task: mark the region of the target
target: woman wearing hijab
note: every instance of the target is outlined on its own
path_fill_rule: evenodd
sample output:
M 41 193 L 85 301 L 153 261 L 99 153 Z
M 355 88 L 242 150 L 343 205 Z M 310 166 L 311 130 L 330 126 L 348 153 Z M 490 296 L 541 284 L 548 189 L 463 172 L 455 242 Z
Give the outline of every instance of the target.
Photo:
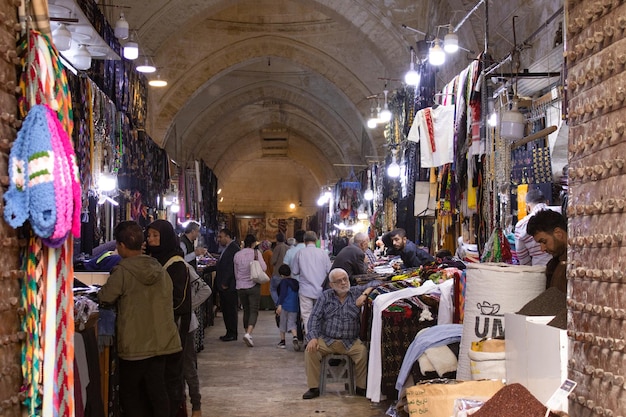
M 256 258 L 264 271 L 267 269 L 266 265 L 262 255 L 259 250 L 253 249 L 256 239 L 254 235 L 248 234 L 244 240 L 244 248 L 237 252 L 234 257 L 234 270 L 237 290 L 244 312 L 243 317 L 243 321 L 245 332 L 243 339 L 247 346 L 253 347 L 254 345 L 251 335 L 257 321 L 260 304 L 260 285 L 252 281 L 250 274 L 250 263 Z
M 271 241 L 267 240 L 263 240 L 258 247 L 262 254 L 264 260 L 267 266 L 267 270 L 265 271 L 269 277 L 273 277 L 273 267 L 271 261 L 273 254 Z M 260 309 L 265 310 L 274 310 L 275 306 L 271 296 L 270 289 L 270 282 L 261 285 L 260 292 L 261 296 L 260 303 Z
M 147 228 L 146 253 L 157 259 L 161 265 L 165 266 L 173 285 L 173 294 L 174 318 L 178 329 L 182 347 L 184 347 L 191 319 L 191 298 L 187 268 L 182 257 L 183 253 L 177 236 L 170 222 L 159 219 L 149 224 Z M 181 406 L 184 406 L 183 356 L 182 351 L 175 354 L 169 355 L 166 362 L 165 376 L 170 404 L 170 413 L 172 417 L 176 416 Z

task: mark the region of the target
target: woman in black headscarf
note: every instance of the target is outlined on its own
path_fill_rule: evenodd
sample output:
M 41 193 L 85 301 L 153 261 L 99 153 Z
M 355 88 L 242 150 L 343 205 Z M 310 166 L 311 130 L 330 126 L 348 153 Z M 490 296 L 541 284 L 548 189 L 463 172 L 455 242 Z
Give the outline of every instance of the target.
M 165 267 L 173 282 L 173 298 L 174 316 L 178 329 L 182 347 L 184 347 L 191 319 L 191 297 L 187 267 L 182 257 L 183 253 L 180 247 L 179 240 L 171 223 L 165 220 L 156 220 L 148 225 L 146 232 L 146 253 L 154 257 Z M 184 404 L 183 357 L 182 351 L 175 354 L 169 355 L 166 364 L 165 376 L 167 385 L 170 404 L 170 416 L 176 416 L 180 407 Z

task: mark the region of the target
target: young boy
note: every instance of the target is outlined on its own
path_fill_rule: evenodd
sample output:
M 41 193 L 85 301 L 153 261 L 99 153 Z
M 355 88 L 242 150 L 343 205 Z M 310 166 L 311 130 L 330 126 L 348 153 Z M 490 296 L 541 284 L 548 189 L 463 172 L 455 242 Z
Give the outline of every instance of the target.
M 299 301 L 298 296 L 299 284 L 297 280 L 291 278 L 291 270 L 288 265 L 284 264 L 279 267 L 278 272 L 281 278 L 278 290 L 278 298 L 276 314 L 280 316 L 280 335 L 281 339 L 277 346 L 278 348 L 285 349 L 285 335 L 287 331 L 291 332 L 294 351 L 300 351 L 300 344 L 297 335 L 297 327 L 296 323 L 299 309 Z
M 126 416 L 134 416 L 150 415 L 157 417 L 169 417 L 169 403 L 165 380 L 165 368 L 166 356 L 181 351 L 181 343 L 174 317 L 172 301 L 172 281 L 167 272 L 155 258 L 142 254 L 142 246 L 144 239 L 142 228 L 135 221 L 125 221 L 118 224 L 114 231 L 117 250 L 122 259 L 113 269 L 107 281 L 98 292 L 99 302 L 111 304 L 117 302 L 117 314 L 116 327 L 120 377 L 120 400 Z

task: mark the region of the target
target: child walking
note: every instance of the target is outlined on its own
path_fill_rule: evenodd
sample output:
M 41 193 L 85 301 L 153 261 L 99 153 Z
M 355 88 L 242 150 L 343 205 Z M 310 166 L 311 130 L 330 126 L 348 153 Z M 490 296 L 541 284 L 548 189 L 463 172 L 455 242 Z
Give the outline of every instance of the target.
M 291 277 L 291 270 L 288 265 L 284 264 L 279 267 L 278 272 L 281 278 L 278 288 L 278 298 L 276 314 L 280 316 L 280 324 L 279 326 L 281 339 L 277 346 L 278 348 L 285 349 L 286 347 L 285 339 L 287 331 L 291 332 L 294 351 L 298 351 L 301 349 L 297 334 L 297 324 L 296 324 L 299 308 L 299 300 L 298 296 L 299 286 L 299 282 Z

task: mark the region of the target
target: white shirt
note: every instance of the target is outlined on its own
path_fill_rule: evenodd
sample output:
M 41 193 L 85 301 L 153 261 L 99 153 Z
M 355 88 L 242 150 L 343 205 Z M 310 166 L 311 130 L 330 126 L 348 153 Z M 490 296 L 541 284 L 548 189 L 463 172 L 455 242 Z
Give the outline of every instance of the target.
M 429 108 L 420 110 L 416 113 L 415 118 L 408 135 L 408 140 L 415 142 L 420 142 L 420 155 L 422 168 L 444 166 L 442 165 L 454 162 L 454 131 L 455 125 L 454 116 L 455 106 L 438 106 L 435 108 Z M 429 120 L 432 121 L 432 129 L 428 128 L 429 124 Z M 427 116 L 430 111 L 430 120 Z

